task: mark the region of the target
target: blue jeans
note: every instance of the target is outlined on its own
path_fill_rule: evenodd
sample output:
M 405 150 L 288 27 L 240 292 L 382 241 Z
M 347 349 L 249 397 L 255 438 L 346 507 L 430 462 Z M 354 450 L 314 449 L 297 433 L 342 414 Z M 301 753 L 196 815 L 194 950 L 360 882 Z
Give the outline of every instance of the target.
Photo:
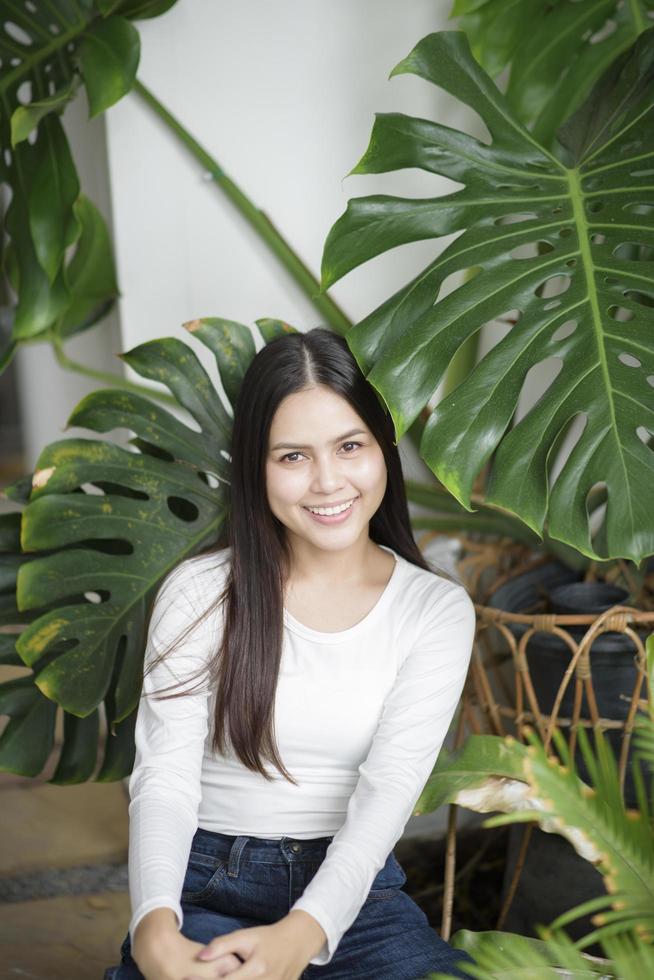
M 317 871 L 332 838 L 298 839 L 267 839 L 210 832 L 199 828 L 194 835 L 181 897 L 184 919 L 181 932 L 186 938 L 205 944 L 215 937 L 243 928 L 274 923 L 285 916 Z M 392 851 L 376 878 L 358 916 L 343 936 L 331 961 L 323 966 L 309 964 L 300 976 L 304 980 L 417 980 L 437 971 L 456 977 L 468 978 L 468 974 L 458 971 L 453 964 L 471 959 L 465 953 L 455 950 L 437 934 L 420 908 L 401 888 L 407 877 Z M 129 934 L 121 947 L 122 963 L 105 971 L 104 980 L 144 980 L 131 955 Z

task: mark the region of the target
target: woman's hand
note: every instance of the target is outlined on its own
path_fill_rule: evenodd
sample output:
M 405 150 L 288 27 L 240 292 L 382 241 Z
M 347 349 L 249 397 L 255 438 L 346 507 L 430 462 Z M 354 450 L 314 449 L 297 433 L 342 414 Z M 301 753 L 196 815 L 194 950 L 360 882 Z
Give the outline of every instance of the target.
M 201 980 L 211 980 L 226 976 L 242 964 L 238 957 L 230 953 L 208 962 L 199 962 L 196 955 L 207 948 L 204 944 L 187 939 L 180 932 L 175 935 L 167 935 L 157 944 L 140 955 L 137 965 L 147 980 L 185 980 L 192 975 Z
M 230 980 L 298 980 L 312 957 L 322 948 L 326 938 L 324 931 L 312 916 L 298 910 L 271 925 L 251 927 L 240 929 L 216 938 L 206 945 L 197 959 L 198 963 L 214 962 L 225 965 Z M 246 962 L 227 968 L 227 956 L 237 954 Z M 192 970 L 184 980 L 201 980 L 205 974 Z
M 198 953 L 205 949 L 205 944 L 187 939 L 178 929 L 174 911 L 167 907 L 158 907 L 146 914 L 136 927 L 131 950 L 132 957 L 146 980 L 184 980 L 192 971 L 203 980 L 211 980 L 224 976 L 242 963 L 238 958 L 230 954 L 200 965 L 196 958 Z

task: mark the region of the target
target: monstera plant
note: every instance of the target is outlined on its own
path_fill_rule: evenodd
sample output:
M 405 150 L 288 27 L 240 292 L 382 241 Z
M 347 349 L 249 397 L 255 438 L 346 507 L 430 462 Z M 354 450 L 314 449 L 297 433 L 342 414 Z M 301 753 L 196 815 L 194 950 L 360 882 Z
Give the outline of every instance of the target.
M 107 782 L 129 775 L 134 760 L 133 727 L 141 688 L 144 630 L 149 604 L 160 580 L 174 565 L 217 540 L 225 518 L 225 488 L 229 479 L 230 414 L 192 348 L 174 337 L 146 342 L 120 356 L 139 376 L 165 384 L 182 410 L 187 422 L 139 394 L 110 389 L 95 391 L 81 401 L 67 422 L 102 434 L 124 428 L 134 434 L 126 447 L 109 440 L 74 438 L 52 443 L 41 452 L 33 476 L 9 487 L 8 496 L 25 505 L 21 513 L 0 514 L 0 625 L 15 629 L 0 631 L 0 663 L 27 666 L 33 673 L 0 684 L 0 714 L 10 718 L 0 738 L 0 770 L 35 776 L 42 770 L 52 750 L 58 705 L 64 711 L 64 737 L 52 783 L 75 783 L 92 777 L 98 754 L 99 708 L 103 704 L 110 733 L 96 779 Z M 234 404 L 243 375 L 256 351 L 251 329 L 231 321 L 207 319 L 186 326 L 213 352 L 226 398 Z M 265 343 L 293 327 L 270 319 L 257 322 Z
M 140 39 L 132 20 L 158 16 L 172 7 L 177 0 L 60 0 L 56 3 L 4 4 L 0 30 L 0 181 L 9 187 L 11 198 L 4 217 L 8 240 L 0 245 L 0 264 L 17 296 L 10 342 L 0 354 L 0 372 L 8 364 L 19 343 L 45 339 L 60 341 L 95 324 L 109 311 L 118 293 L 108 232 L 100 212 L 82 192 L 60 115 L 83 85 L 92 118 L 119 100 L 133 85 L 140 54 Z
M 441 32 L 424 37 L 391 74 L 415 74 L 453 94 L 477 113 L 490 134 L 490 143 L 426 119 L 391 112 L 377 115 L 368 149 L 352 173 L 371 174 L 415 167 L 462 183 L 452 194 L 422 199 L 378 195 L 352 199 L 328 235 L 323 261 L 324 288 L 369 259 L 401 244 L 461 233 L 424 270 L 351 329 L 347 340 L 362 370 L 390 408 L 399 439 L 425 408 L 458 349 L 486 323 L 511 313 L 509 331 L 429 415 L 419 444 L 423 460 L 462 506 L 471 511 L 474 481 L 485 471 L 484 503 L 516 516 L 538 535 L 546 533 L 591 559 L 626 558 L 637 563 L 654 552 L 654 512 L 649 504 L 653 476 L 654 276 L 654 30 L 649 29 L 603 73 L 584 102 L 559 131 L 556 153 L 542 145 L 512 113 L 506 99 L 473 57 L 464 32 Z M 555 357 L 558 374 L 524 418 L 512 425 L 520 395 L 533 367 Z M 563 439 L 578 418 L 584 427 L 552 486 L 552 466 Z M 454 274 L 469 273 L 453 292 L 442 288 Z

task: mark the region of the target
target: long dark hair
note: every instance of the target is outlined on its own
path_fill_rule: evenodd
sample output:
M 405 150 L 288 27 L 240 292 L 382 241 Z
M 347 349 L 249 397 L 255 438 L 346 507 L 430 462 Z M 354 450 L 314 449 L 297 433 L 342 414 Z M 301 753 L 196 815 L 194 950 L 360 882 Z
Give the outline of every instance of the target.
M 271 511 L 266 494 L 266 461 L 272 420 L 279 405 L 288 395 L 322 384 L 346 400 L 370 429 L 382 450 L 387 470 L 387 486 L 382 502 L 368 524 L 370 540 L 389 547 L 416 566 L 448 576 L 424 558 L 413 537 L 401 465 L 392 418 L 373 387 L 367 382 L 343 337 L 321 326 L 308 331 L 283 334 L 265 345 L 252 360 L 244 376 L 234 410 L 228 516 L 219 542 L 199 554 L 213 554 L 230 547 L 230 568 L 223 591 L 198 619 L 203 619 L 223 603 L 224 625 L 220 647 L 208 665 L 210 683 L 216 685 L 216 696 L 212 748 L 222 754 L 228 737 L 234 752 L 246 767 L 270 779 L 261 758 L 268 758 L 289 781 L 296 782 L 283 765 L 275 742 L 273 710 L 282 651 L 284 586 L 292 562 L 284 526 Z M 148 671 L 163 659 L 197 624 L 197 619 L 148 667 Z

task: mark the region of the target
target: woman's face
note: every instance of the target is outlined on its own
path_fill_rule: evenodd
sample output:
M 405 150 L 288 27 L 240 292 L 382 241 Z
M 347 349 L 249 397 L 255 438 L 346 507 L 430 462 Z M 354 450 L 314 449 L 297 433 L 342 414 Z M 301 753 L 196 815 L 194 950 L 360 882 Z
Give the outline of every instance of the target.
M 349 546 L 363 534 L 368 538 L 368 523 L 381 504 L 387 485 L 387 472 L 382 450 L 372 433 L 347 401 L 326 386 L 318 386 L 288 395 L 279 405 L 271 425 L 266 466 L 267 497 L 272 512 L 286 527 L 292 540 L 295 535 L 321 549 L 340 550 Z M 349 503 L 347 511 L 321 521 L 313 517 L 307 507 L 325 507 Z

